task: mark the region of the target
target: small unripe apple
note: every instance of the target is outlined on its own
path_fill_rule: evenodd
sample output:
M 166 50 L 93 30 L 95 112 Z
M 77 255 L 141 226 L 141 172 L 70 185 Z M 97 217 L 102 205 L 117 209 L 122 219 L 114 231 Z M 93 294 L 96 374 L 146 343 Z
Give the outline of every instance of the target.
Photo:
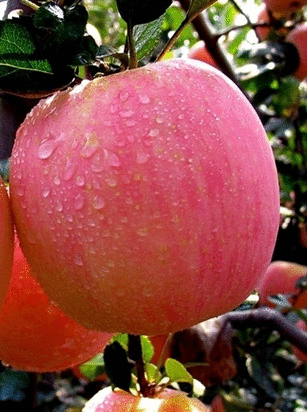
M 86 329 L 69 318 L 57 307 L 52 303 L 33 277 L 18 243 L 16 239 L 12 277 L 6 297 L 0 311 L 0 360 L 16 369 L 39 372 L 49 372 L 62 370 L 86 361 L 104 350 L 112 335 L 107 333 L 93 331 Z
M 275 295 L 281 294 L 292 295 L 297 291 L 296 286 L 297 281 L 303 276 L 307 275 L 307 267 L 299 264 L 285 261 L 275 261 L 270 264 L 261 280 L 261 281 L 258 287 L 259 297 L 259 306 L 267 306 L 274 307 L 274 305 L 268 298 Z M 295 302 L 295 307 L 298 309 L 305 309 L 307 306 L 307 291 L 304 291 Z
M 279 194 L 277 173 L 271 148 L 263 127 L 254 109 L 239 89 L 223 74 L 209 65 L 192 59 L 173 59 L 85 82 L 80 85 L 43 100 L 34 108 L 18 131 L 11 160 L 10 186 L 12 207 L 22 247 L 35 276 L 52 299 L 68 314 L 82 324 L 97 330 L 150 335 L 169 333 L 186 328 L 235 308 L 252 292 L 271 259 L 279 223 Z
M 13 261 L 14 239 L 13 224 L 12 220 L 11 215 L 9 200 L 6 189 L 4 185 L 1 176 L 0 179 L 0 309 L 6 295 L 11 276 Z
M 195 59 L 201 61 L 202 61 L 213 66 L 214 67 L 218 68 L 218 66 L 214 59 L 207 49 L 204 41 L 201 40 L 197 42 L 190 48 L 188 55 L 189 58 Z
M 210 412 L 210 408 L 197 399 L 188 397 L 187 395 L 182 392 L 168 389 L 166 389 L 154 397 L 143 397 L 135 396 L 128 392 L 121 390 L 117 390 L 113 391 L 111 387 L 106 387 L 100 391 L 92 398 L 88 401 L 82 411 L 83 412 L 117 412 L 121 411 L 138 412 Z
M 293 74 L 295 76 L 301 81 L 305 79 L 307 75 L 307 23 L 301 23 L 294 28 L 289 34 L 286 38 L 286 42 L 293 44 L 296 48 L 299 56 L 299 66 Z

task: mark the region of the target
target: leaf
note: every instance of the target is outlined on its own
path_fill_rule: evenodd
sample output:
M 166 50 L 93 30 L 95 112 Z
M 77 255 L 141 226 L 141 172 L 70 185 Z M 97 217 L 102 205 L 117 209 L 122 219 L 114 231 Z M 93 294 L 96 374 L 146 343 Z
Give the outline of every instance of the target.
M 150 340 L 147 336 L 141 336 L 141 337 L 142 357 L 144 362 L 146 363 L 150 362 L 154 354 L 154 348 Z
M 172 4 L 172 0 L 154 0 L 156 1 L 148 0 L 116 0 L 119 13 L 125 22 L 133 26 L 140 24 L 148 23 L 159 18 L 159 17 L 163 15 L 167 8 Z
M 162 377 L 162 376 L 157 367 L 157 366 L 151 363 L 146 363 L 145 365 L 145 369 L 147 376 L 147 378 L 149 382 L 153 382 L 157 384 L 159 383 Z
M 105 373 L 105 368 L 104 357 L 102 353 L 96 356 L 90 360 L 80 366 L 80 370 L 82 374 L 92 381 L 100 375 L 104 373 Z
M 192 0 L 192 1 L 188 10 L 186 18 L 190 21 L 192 20 L 199 14 L 208 7 L 216 2 L 216 0 Z
M 74 70 L 70 67 L 63 67 L 61 71 L 55 73 L 49 61 L 41 57 L 37 52 L 36 45 L 33 37 L 27 27 L 17 20 L 0 21 L 0 89 L 6 92 L 15 93 L 21 95 L 33 94 L 37 91 L 48 90 L 49 92 L 63 87 L 69 84 L 74 78 Z
M 134 37 L 136 45 L 136 49 L 138 56 L 138 60 L 150 54 L 150 52 L 154 50 L 158 42 L 159 42 L 162 31 L 162 25 L 164 21 L 164 14 L 157 19 L 149 23 L 138 25 L 134 27 Z
M 170 358 L 168 358 L 165 363 L 165 370 L 167 375 L 173 383 L 174 382 L 185 382 L 189 383 L 193 386 L 193 379 L 189 372 L 186 369 L 180 362 L 174 359 Z
M 115 341 L 111 344 L 107 345 L 104 351 L 104 355 L 105 369 L 107 374 L 111 381 L 114 386 L 124 390 L 128 391 L 131 383 L 131 372 L 133 365 L 128 361 L 127 353 L 120 343 Z

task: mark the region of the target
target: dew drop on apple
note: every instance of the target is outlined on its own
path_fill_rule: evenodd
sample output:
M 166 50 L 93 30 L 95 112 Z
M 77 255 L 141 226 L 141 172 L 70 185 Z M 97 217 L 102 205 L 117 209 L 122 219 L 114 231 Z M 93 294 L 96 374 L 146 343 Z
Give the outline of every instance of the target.
M 54 184 L 58 186 L 59 186 L 61 182 L 59 177 L 57 175 L 54 179 Z
M 74 263 L 79 266 L 83 266 L 83 264 L 84 264 L 81 256 L 80 255 L 76 255 L 74 259 Z
M 74 162 L 69 158 L 68 159 L 67 157 L 66 162 L 64 169 L 63 180 L 66 181 L 70 180 L 73 176 L 76 170 L 76 163 Z
M 99 210 L 101 210 L 105 205 L 105 201 L 100 195 L 96 195 L 93 200 L 93 205 L 94 209 Z
M 79 174 L 76 178 L 76 185 L 80 187 L 83 187 L 85 183 L 85 179 L 84 176 L 80 175 Z
M 117 183 L 116 179 L 112 177 L 108 178 L 105 179 L 105 180 L 108 186 L 114 188 L 112 187 L 116 187 Z
M 142 164 L 147 162 L 149 158 L 150 157 L 148 153 L 142 152 L 138 152 L 137 155 L 137 163 Z
M 46 159 L 47 159 L 52 155 L 55 150 L 57 146 L 57 141 L 55 140 L 49 140 L 44 142 L 39 146 L 38 151 L 38 157 L 43 160 Z
M 50 187 L 46 186 L 48 187 L 43 188 L 43 190 L 42 194 L 44 198 L 48 197 L 51 191 Z
M 141 95 L 140 94 L 139 99 L 142 104 L 146 104 L 150 103 L 150 98 L 146 95 Z
M 78 194 L 75 198 L 74 206 L 75 210 L 81 210 L 83 208 L 85 201 L 82 195 L 80 194 Z
M 59 200 L 56 202 L 55 209 L 59 212 L 63 211 L 63 203 Z

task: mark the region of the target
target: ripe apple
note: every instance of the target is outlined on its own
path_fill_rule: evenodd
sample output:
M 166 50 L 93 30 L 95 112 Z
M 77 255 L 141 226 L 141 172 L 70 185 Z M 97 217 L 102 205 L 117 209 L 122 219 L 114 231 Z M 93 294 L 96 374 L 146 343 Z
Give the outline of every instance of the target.
M 35 276 L 52 299 L 70 316 L 85 326 L 102 331 L 151 335 L 170 333 L 193 325 L 231 310 L 243 301 L 255 287 L 271 259 L 279 223 L 279 195 L 277 174 L 273 154 L 263 127 L 253 108 L 239 89 L 219 71 L 205 63 L 190 59 L 174 59 L 88 81 L 40 102 L 28 116 L 18 131 L 12 154 L 10 179 L 11 201 L 22 248 Z
M 301 9 L 303 6 L 307 4 L 307 0 L 264 0 L 264 2 L 269 10 L 280 15 L 281 16 L 290 16 L 294 13 Z
M 111 334 L 87 330 L 66 316 L 60 309 L 50 302 L 47 296 L 32 276 L 29 268 L 17 241 L 16 243 L 12 279 L 10 283 L 8 292 L 0 312 L 0 359 L 5 363 L 15 368 L 27 371 L 46 372 L 62 370 L 85 361 L 103 351 L 110 338 Z
M 188 397 L 187 395 L 182 392 L 168 389 L 166 389 L 152 398 L 135 396 L 128 392 L 121 390 L 117 390 L 113 391 L 111 387 L 106 387 L 98 392 L 95 396 L 88 401 L 82 411 L 83 412 L 116 412 L 120 411 L 139 412 L 210 412 L 210 408 L 197 399 Z
M 300 361 L 307 364 L 307 353 L 304 352 L 293 345 L 291 345 L 293 352 Z M 307 330 L 306 323 L 302 319 L 297 322 L 296 323 L 297 328 L 301 329 L 303 331 L 307 332 Z
M 10 207 L 7 192 L 4 185 L 1 176 L 0 179 L 0 280 L 0 308 L 2 304 L 6 294 L 11 276 L 12 267 L 13 263 L 14 239 L 13 224 L 11 217 Z
M 286 42 L 293 44 L 296 48 L 298 52 L 299 56 L 299 66 L 297 70 L 292 74 L 300 80 L 304 80 L 307 75 L 307 60 L 306 56 L 307 48 L 307 23 L 301 23 L 294 28 L 289 34 L 286 38 Z
M 291 295 L 297 291 L 296 286 L 297 281 L 303 276 L 307 275 L 307 267 L 299 264 L 285 261 L 275 261 L 270 264 L 260 282 L 258 287 L 259 297 L 259 306 L 265 306 L 274 307 L 274 304 L 267 299 L 271 296 L 279 294 L 284 294 Z M 295 303 L 295 307 L 298 309 L 303 309 L 307 307 L 307 291 L 304 291 L 300 296 Z
M 218 66 L 214 59 L 211 55 L 206 47 L 205 42 L 201 40 L 201 41 L 196 42 L 190 49 L 188 55 L 189 58 L 195 59 L 201 61 L 202 61 L 213 66 L 214 67 L 218 68 Z

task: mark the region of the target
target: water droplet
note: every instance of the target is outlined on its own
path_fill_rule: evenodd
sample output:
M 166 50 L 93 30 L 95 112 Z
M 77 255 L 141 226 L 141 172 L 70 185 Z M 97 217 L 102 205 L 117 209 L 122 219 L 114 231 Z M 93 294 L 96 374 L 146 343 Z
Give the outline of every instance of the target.
M 111 177 L 109 178 L 108 179 L 107 177 L 106 182 L 109 187 L 114 187 L 118 184 L 117 183 L 116 179 L 115 179 Z
M 59 212 L 63 211 L 63 203 L 59 200 L 56 202 L 55 209 Z
M 127 139 L 130 143 L 133 143 L 135 139 L 133 135 L 129 135 L 128 134 Z
M 75 201 L 74 204 L 75 210 L 81 210 L 84 205 L 85 201 L 82 195 L 80 194 L 79 194 L 75 197 Z
M 156 137 L 159 133 L 159 129 L 152 129 L 151 131 L 150 129 L 149 136 L 152 137 Z
M 85 180 L 84 176 L 78 175 L 76 178 L 76 185 L 80 187 L 84 186 L 85 182 Z
M 80 154 L 81 154 L 81 156 L 85 158 L 89 158 L 93 156 L 93 155 L 97 150 L 98 146 L 98 142 L 97 137 L 95 134 L 92 134 L 88 136 L 87 135 L 85 144 L 83 147 Z
M 84 262 L 83 264 L 83 260 L 81 256 L 80 255 L 76 255 L 74 259 L 74 263 L 79 266 L 83 266 Z
M 148 228 L 140 228 L 137 232 L 137 234 L 144 237 L 145 236 L 148 234 Z
M 98 173 L 103 171 L 105 167 L 105 159 L 107 155 L 108 151 L 104 150 L 104 155 L 101 153 L 96 153 L 92 161 L 91 167 L 92 171 Z
M 115 153 L 108 151 L 105 150 L 105 153 L 107 157 L 109 165 L 115 167 L 119 167 L 121 163 L 119 158 Z
M 119 96 L 120 100 L 123 102 L 127 101 L 129 97 L 129 94 L 126 92 L 121 92 Z
M 133 116 L 134 115 L 134 111 L 132 110 L 124 110 L 126 111 L 122 111 L 119 113 L 122 118 L 128 118 Z
M 60 179 L 57 175 L 54 179 L 54 184 L 58 186 L 59 186 L 61 182 L 60 183 Z
M 67 181 L 72 178 L 73 174 L 75 173 L 76 167 L 76 163 L 71 160 L 73 159 L 69 158 L 66 158 L 66 164 L 64 170 L 63 178 L 66 182 Z
M 158 117 L 156 119 L 156 123 L 161 124 L 163 123 L 163 119 L 162 119 Z
M 23 186 L 19 186 L 17 189 L 17 194 L 20 196 L 24 196 L 25 192 L 25 188 Z
M 94 209 L 99 210 L 103 208 L 104 208 L 105 204 L 105 202 L 103 198 L 99 195 L 96 195 L 93 200 L 93 205 Z
M 126 122 L 126 126 L 130 127 L 134 127 L 136 125 L 136 121 L 134 120 L 127 120 Z
M 57 141 L 55 140 L 47 140 L 49 141 L 45 141 L 39 146 L 38 151 L 38 157 L 43 160 L 49 158 L 55 150 L 57 146 Z
M 149 154 L 142 152 L 138 152 L 137 155 L 137 163 L 142 164 L 147 162 L 150 156 L 149 155 Z
M 43 190 L 42 194 L 44 198 L 48 197 L 48 194 L 49 196 L 51 190 L 50 187 L 45 187 Z
M 140 102 L 144 104 L 148 104 L 150 101 L 149 97 L 146 95 L 140 95 L 139 98 Z

